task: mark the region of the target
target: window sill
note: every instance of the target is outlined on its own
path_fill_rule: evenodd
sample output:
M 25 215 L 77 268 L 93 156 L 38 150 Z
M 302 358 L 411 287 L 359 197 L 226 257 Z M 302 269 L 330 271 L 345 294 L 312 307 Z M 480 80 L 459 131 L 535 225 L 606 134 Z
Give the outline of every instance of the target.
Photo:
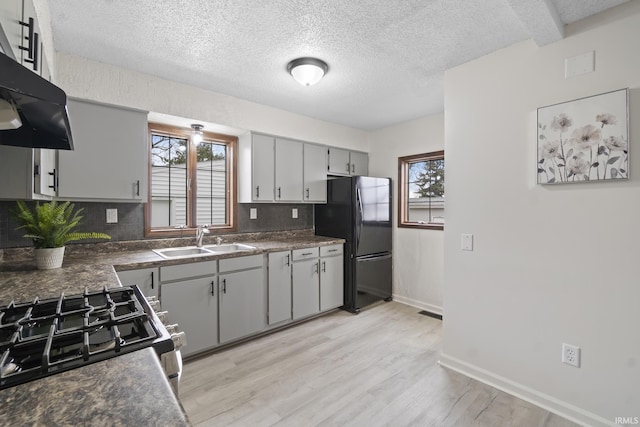
M 398 226 L 400 228 L 413 228 L 418 229 L 439 230 L 444 230 L 444 224 L 426 223 L 408 223 L 404 222 L 406 223 L 399 223 Z

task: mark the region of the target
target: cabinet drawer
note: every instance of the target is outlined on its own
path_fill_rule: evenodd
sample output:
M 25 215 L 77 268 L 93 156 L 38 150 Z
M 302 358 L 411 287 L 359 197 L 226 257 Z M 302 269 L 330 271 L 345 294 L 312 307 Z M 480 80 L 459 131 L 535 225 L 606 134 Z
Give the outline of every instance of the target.
M 320 256 L 322 257 L 331 256 L 342 255 L 343 253 L 343 244 L 338 244 L 336 245 L 324 246 L 320 247 Z
M 216 261 L 203 261 L 203 262 L 166 266 L 160 267 L 160 278 L 161 282 L 166 282 L 176 280 L 181 280 L 187 278 L 197 277 L 211 275 L 217 273 L 217 268 Z
M 248 269 L 263 267 L 263 255 L 258 255 L 245 256 L 225 259 L 219 260 L 219 271 L 223 272 Z
M 319 256 L 319 247 L 314 247 L 310 248 L 297 249 L 292 251 L 292 257 L 293 261 L 315 258 Z

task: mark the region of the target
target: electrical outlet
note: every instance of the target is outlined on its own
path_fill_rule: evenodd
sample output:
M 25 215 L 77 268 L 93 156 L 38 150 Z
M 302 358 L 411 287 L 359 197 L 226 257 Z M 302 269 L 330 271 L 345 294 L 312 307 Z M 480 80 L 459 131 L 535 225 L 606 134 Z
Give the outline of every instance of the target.
M 293 219 L 297 219 L 298 217 L 298 209 L 296 208 L 292 208 L 292 217 Z
M 562 362 L 569 365 L 580 368 L 580 348 L 569 344 L 563 343 L 562 346 Z
M 118 210 L 116 209 L 106 209 L 106 223 L 109 224 L 113 224 L 118 223 Z
M 252 208 L 254 207 L 250 208 L 250 217 L 249 219 L 253 220 L 257 219 L 257 208 Z

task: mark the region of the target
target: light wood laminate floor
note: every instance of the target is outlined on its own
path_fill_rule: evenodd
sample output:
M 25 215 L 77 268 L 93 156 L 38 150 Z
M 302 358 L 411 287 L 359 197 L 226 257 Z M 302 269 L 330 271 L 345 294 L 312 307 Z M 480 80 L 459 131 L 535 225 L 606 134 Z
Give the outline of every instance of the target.
M 340 311 L 244 344 L 186 363 L 180 386 L 180 399 L 192 423 L 197 426 L 383 426 L 476 426 L 563 427 L 575 424 L 510 395 L 442 367 L 437 363 L 441 349 L 441 321 L 418 313 L 418 309 L 394 302 L 374 305 L 357 315 Z

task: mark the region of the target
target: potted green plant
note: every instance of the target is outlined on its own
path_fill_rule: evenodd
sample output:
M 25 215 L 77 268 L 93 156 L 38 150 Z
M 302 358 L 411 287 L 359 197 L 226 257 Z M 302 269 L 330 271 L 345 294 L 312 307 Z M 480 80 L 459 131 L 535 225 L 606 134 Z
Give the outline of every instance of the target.
M 83 218 L 82 214 L 83 208 L 75 210 L 75 205 L 67 201 L 59 204 L 56 200 L 41 205 L 38 201 L 32 211 L 24 201 L 17 201 L 17 209 L 11 213 L 20 225 L 16 229 L 23 229 L 27 232 L 23 237 L 31 239 L 34 245 L 36 265 L 38 269 L 52 269 L 61 267 L 66 243 L 72 241 L 87 239 L 111 239 L 108 234 L 96 232 L 79 232 L 75 231 Z

